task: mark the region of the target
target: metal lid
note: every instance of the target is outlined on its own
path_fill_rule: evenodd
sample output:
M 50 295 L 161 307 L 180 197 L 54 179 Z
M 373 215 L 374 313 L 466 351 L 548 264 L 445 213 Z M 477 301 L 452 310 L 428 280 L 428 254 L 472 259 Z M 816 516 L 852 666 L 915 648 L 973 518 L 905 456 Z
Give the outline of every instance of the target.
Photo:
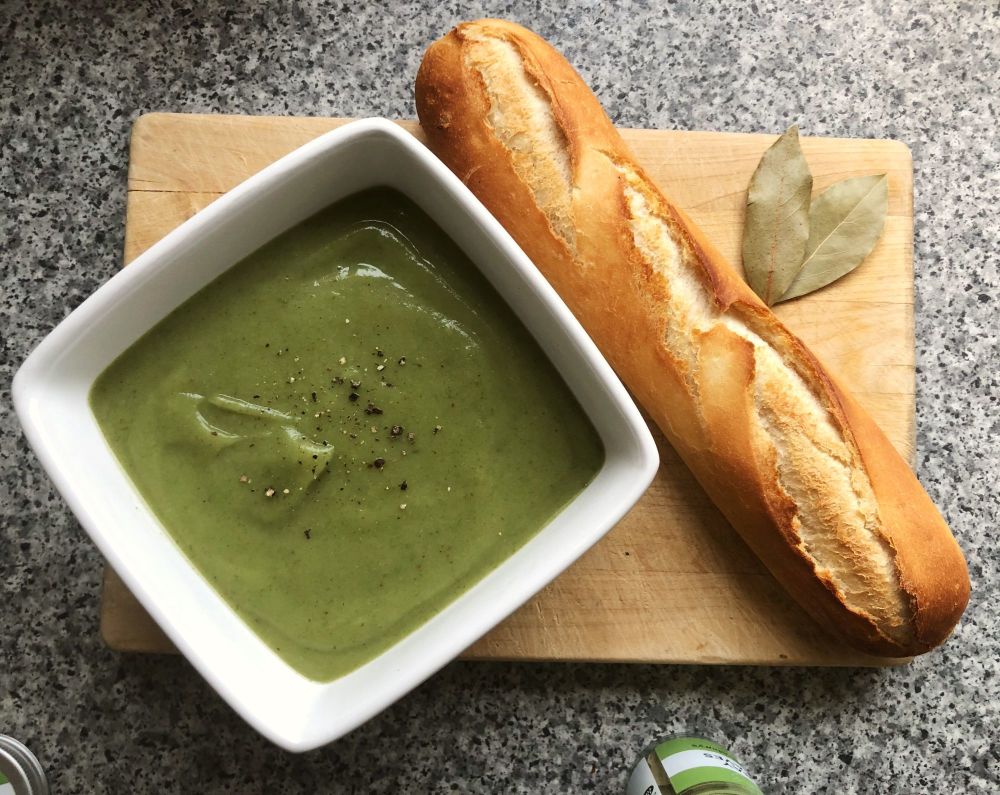
M 5 735 L 0 735 L 0 771 L 9 781 L 13 788 L 15 795 L 51 795 L 45 774 L 38 760 L 30 750 L 17 740 Z

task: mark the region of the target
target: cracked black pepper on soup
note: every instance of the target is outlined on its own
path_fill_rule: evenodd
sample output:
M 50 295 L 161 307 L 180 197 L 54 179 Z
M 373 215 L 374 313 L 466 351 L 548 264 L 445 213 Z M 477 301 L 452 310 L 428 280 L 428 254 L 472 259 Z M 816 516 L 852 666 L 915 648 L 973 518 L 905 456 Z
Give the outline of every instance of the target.
M 304 675 L 330 681 L 368 661 L 447 605 L 526 542 L 591 481 L 604 460 L 599 437 L 566 385 L 517 318 L 457 246 L 411 200 L 387 188 L 350 196 L 281 235 L 201 290 L 121 355 L 98 379 L 89 399 L 115 456 L 171 536 L 200 572 L 272 649 Z

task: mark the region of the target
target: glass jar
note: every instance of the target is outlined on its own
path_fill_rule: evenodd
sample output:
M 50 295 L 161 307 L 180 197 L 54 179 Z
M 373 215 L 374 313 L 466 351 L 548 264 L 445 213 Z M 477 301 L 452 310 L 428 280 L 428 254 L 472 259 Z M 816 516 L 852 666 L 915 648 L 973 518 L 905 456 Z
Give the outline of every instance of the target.
M 49 795 L 50 791 L 45 774 L 38 760 L 28 748 L 14 738 L 0 734 L 0 795 Z
M 762 795 L 761 791 L 749 776 L 743 766 L 723 747 L 709 740 L 692 735 L 671 735 L 646 748 L 633 767 L 626 786 L 625 795 Z

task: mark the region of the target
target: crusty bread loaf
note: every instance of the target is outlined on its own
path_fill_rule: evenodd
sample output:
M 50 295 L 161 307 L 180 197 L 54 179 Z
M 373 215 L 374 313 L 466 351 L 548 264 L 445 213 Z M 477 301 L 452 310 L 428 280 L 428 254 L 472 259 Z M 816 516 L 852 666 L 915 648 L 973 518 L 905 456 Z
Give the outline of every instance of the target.
M 638 400 L 651 415 L 723 513 L 789 592 L 815 617 L 863 651 L 906 657 L 933 648 L 950 634 L 968 601 L 969 583 L 965 560 L 949 529 L 911 471 L 870 417 L 756 296 L 690 220 L 646 177 L 594 96 L 569 64 L 541 38 L 519 26 L 494 19 L 461 24 L 427 50 L 416 80 L 417 114 L 433 148 L 499 219 L 562 296 Z

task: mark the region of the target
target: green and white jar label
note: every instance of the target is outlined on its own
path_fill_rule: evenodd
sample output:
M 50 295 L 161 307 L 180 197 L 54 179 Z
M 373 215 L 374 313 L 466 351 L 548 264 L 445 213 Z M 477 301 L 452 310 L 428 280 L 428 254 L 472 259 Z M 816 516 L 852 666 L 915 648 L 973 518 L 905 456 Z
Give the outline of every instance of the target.
M 15 795 L 13 786 L 2 772 L 0 772 L 0 795 Z
M 724 748 L 716 743 L 698 737 L 675 737 L 659 743 L 641 758 L 630 776 L 625 795 L 763 795 L 739 762 Z

